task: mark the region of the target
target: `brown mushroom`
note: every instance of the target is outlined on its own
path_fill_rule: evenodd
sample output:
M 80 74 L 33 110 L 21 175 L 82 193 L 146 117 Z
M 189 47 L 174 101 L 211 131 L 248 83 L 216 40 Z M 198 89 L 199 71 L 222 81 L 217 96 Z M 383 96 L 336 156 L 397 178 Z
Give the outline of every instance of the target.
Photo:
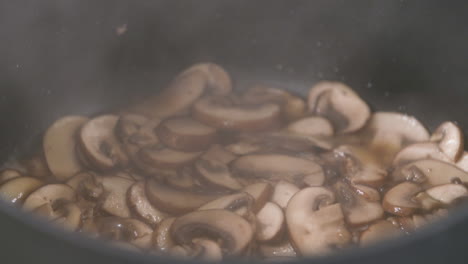
M 449 205 L 451 204 L 458 199 L 468 196 L 468 191 L 466 187 L 460 184 L 445 184 L 437 186 L 428 189 L 425 191 L 429 196 L 438 201 L 444 204 Z
M 349 87 L 339 82 L 332 82 L 325 81 L 320 82 L 310 89 L 308 100 L 309 110 L 314 114 L 325 117 L 333 124 L 334 128 L 337 133 L 347 133 L 356 131 L 363 127 L 370 116 L 370 109 L 366 103 Z
M 94 166 L 102 170 L 106 170 L 126 165 L 128 161 L 128 159 L 123 150 L 114 133 L 115 127 L 120 117 L 113 115 L 103 115 L 90 120 L 84 124 L 79 135 L 80 146 L 88 161 Z
M 231 166 L 234 174 L 241 177 L 244 177 L 264 179 L 276 181 L 277 180 L 287 180 L 287 181 L 300 184 L 303 181 L 304 177 L 313 175 L 314 182 L 311 183 L 316 186 L 320 186 L 324 183 L 325 177 L 321 166 L 315 162 L 308 160 L 292 156 L 281 154 L 252 154 L 250 155 L 243 156 L 234 161 Z
M 0 172 L 0 184 L 2 184 L 14 178 L 20 177 L 23 175 L 18 170 L 12 169 L 5 169 Z
M 214 144 L 210 146 L 210 148 L 200 157 L 202 158 L 210 160 L 215 160 L 223 164 L 227 164 L 237 158 L 237 157 L 234 153 L 229 151 L 225 148 L 220 145 L 216 144 Z
M 438 144 L 443 153 L 449 157 L 451 161 L 455 162 L 459 160 L 459 159 L 463 153 L 464 149 L 464 139 L 463 134 L 461 130 L 455 123 L 451 122 L 445 122 L 440 125 L 430 137 L 430 141 Z
M 172 217 L 163 220 L 157 227 L 153 234 L 153 240 L 154 246 L 158 251 L 163 252 L 167 252 L 177 244 L 174 242 L 170 233 L 170 229 L 176 218 Z
M 150 248 L 152 243 L 153 229 L 146 224 L 136 219 L 131 218 L 109 217 L 102 217 L 97 219 L 97 227 L 99 232 L 102 237 L 113 240 L 125 242 L 129 243 L 137 247 L 142 249 L 146 249 Z
M 421 204 L 414 199 L 417 193 L 421 192 L 422 190 L 421 186 L 411 182 L 404 182 L 397 185 L 388 191 L 384 196 L 382 205 L 385 211 L 392 214 L 400 216 L 407 216 L 413 214 L 416 210 L 421 208 Z
M 257 152 L 261 150 L 264 146 L 263 147 L 261 143 L 247 140 L 241 140 L 241 141 L 230 144 L 225 147 L 226 150 L 237 155 L 245 155 Z
M 196 161 L 194 165 L 195 169 L 200 177 L 206 182 L 214 186 L 224 188 L 231 190 L 238 190 L 242 188 L 242 186 L 232 175 L 228 167 L 224 164 L 215 160 L 202 159 Z
M 134 183 L 134 181 L 129 179 L 116 176 L 99 176 L 98 181 L 102 186 L 104 191 L 102 196 L 100 198 L 101 209 L 111 215 L 126 218 L 130 217 L 131 213 L 127 201 L 127 193 L 129 189 Z
M 426 159 L 412 162 L 404 166 L 397 168 L 392 174 L 392 179 L 395 181 L 410 181 L 418 183 L 422 183 L 428 187 L 451 183 L 455 180 L 460 181 L 464 183 L 468 183 L 468 173 L 460 169 L 452 164 L 437 160 Z
M 259 105 L 246 105 L 241 102 L 232 95 L 223 97 L 217 96 L 206 96 L 197 101 L 194 105 L 192 111 L 193 117 L 201 122 L 213 127 L 224 130 L 249 131 L 261 131 L 270 129 L 275 127 L 279 124 L 280 114 L 280 105 L 268 103 Z
M 320 137 L 328 137 L 333 136 L 334 132 L 333 128 L 330 122 L 326 119 L 322 117 L 316 116 L 309 116 L 311 117 L 306 117 L 289 124 L 287 128 L 288 131 L 294 133 Z
M 140 115 L 128 114 L 120 117 L 116 125 L 115 129 L 115 133 L 118 138 L 123 145 L 123 148 L 126 152 L 130 159 L 135 160 L 135 155 L 139 149 L 145 146 L 150 146 L 155 145 L 159 143 L 159 139 L 154 131 L 159 124 L 160 124 L 161 120 L 157 118 L 149 119 L 145 117 Z
M 134 107 L 131 112 L 139 113 L 146 116 L 164 118 L 182 113 L 190 108 L 190 106 L 208 89 L 214 94 L 224 95 L 229 93 L 232 88 L 232 82 L 230 76 L 218 65 L 211 63 L 200 63 L 191 67 L 180 74 L 170 83 L 168 87 L 159 94 Z
M 174 149 L 184 151 L 199 151 L 207 149 L 216 139 L 217 135 L 216 129 L 213 128 L 188 117 L 178 117 L 166 120 L 159 125 L 157 129 L 157 133 L 161 141 L 167 146 Z
M 88 121 L 88 118 L 80 116 L 66 116 L 56 121 L 49 127 L 44 136 L 43 143 L 44 154 L 49 168 L 55 178 L 60 181 L 63 181 L 71 177 L 78 172 L 82 170 L 82 166 L 76 153 L 76 137 L 81 126 Z
M 271 184 L 264 182 L 259 182 L 247 186 L 243 189 L 240 191 L 247 193 L 253 197 L 254 199 L 254 204 L 252 210 L 256 214 L 265 204 L 270 198 L 272 194 L 273 190 L 273 188 Z
M 149 201 L 146 195 L 145 186 L 145 182 L 137 182 L 130 187 L 127 194 L 128 198 L 129 206 L 132 211 L 136 213 L 136 215 L 148 224 L 155 225 L 159 223 L 164 219 L 168 217 L 168 215 L 162 212 L 153 206 Z
M 379 201 L 370 201 L 366 199 L 362 196 L 357 193 L 356 190 L 347 183 L 343 181 L 339 181 L 332 186 L 334 187 L 337 200 L 340 204 L 344 214 L 347 223 L 352 226 L 361 226 L 375 221 L 382 218 L 384 214 L 384 211 Z
M 203 153 L 199 152 L 183 152 L 159 146 L 149 146 L 141 149 L 138 154 L 138 158 L 147 166 L 153 167 L 161 169 L 175 169 L 193 162 Z
M 146 193 L 149 200 L 155 207 L 166 212 L 174 214 L 179 214 L 189 212 L 194 210 L 198 208 L 202 205 L 207 203 L 220 197 L 220 195 L 212 194 L 201 194 L 197 193 L 178 190 L 166 185 L 162 184 L 157 181 L 153 179 L 149 179 L 146 184 Z
M 21 203 L 34 191 L 43 185 L 41 181 L 35 178 L 31 177 L 16 177 L 4 183 L 0 187 L 0 196 L 3 200 L 13 204 Z
M 193 239 L 200 238 L 207 235 L 219 241 L 219 245 L 224 255 L 237 255 L 243 252 L 252 240 L 253 236 L 253 230 L 249 223 L 242 217 L 232 212 L 225 210 L 218 210 L 209 210 L 195 211 L 187 214 L 176 219 L 171 228 L 171 233 L 175 242 L 180 245 L 192 245 Z
M 236 213 L 246 218 L 252 210 L 254 203 L 254 198 L 250 194 L 243 192 L 234 194 L 221 197 L 205 204 L 198 209 L 199 210 L 222 209 L 231 211 Z
M 286 181 L 281 180 L 276 183 L 271 199 L 271 201 L 277 204 L 282 208 L 284 209 L 286 208 L 289 201 L 296 193 L 300 191 L 300 189 L 295 185 L 291 183 Z
M 323 187 L 308 187 L 295 194 L 291 199 L 286 209 L 286 221 L 288 228 L 291 242 L 299 254 L 303 256 L 322 255 L 328 253 L 333 248 L 346 246 L 351 240 L 351 235 L 346 228 L 343 215 L 342 210 L 339 204 L 334 203 L 335 199 L 333 192 Z
M 397 153 L 393 161 L 393 166 L 399 166 L 404 165 L 413 161 L 424 159 L 434 159 L 443 161 L 447 162 L 451 162 L 450 158 L 445 154 L 441 150 L 437 144 L 430 142 L 425 142 L 423 143 L 417 143 L 409 145 Z
M 68 230 L 72 231 L 76 231 L 79 227 L 81 223 L 82 211 L 76 203 L 71 202 L 69 203 L 65 203 L 58 206 L 55 209 L 50 206 L 50 204 L 46 204 L 44 205 L 51 208 L 51 213 L 48 217 L 52 219 L 52 222 L 60 225 Z
M 204 188 L 202 185 L 203 185 L 197 177 L 196 177 L 194 169 L 192 166 L 184 166 L 184 167 L 176 171 L 175 174 L 171 175 L 168 174 L 163 176 L 165 183 L 166 183 L 171 186 L 178 189 L 184 189 L 192 191 L 197 189 L 200 190 Z
M 63 184 L 50 184 L 43 186 L 38 189 L 30 194 L 26 199 L 23 204 L 23 209 L 30 211 L 35 209 L 45 204 L 49 204 L 53 208 L 62 203 L 75 201 L 76 197 L 75 191 L 67 185 Z
M 394 226 L 391 222 L 385 220 L 381 220 L 368 227 L 368 229 L 363 232 L 360 237 L 360 246 L 366 246 L 376 242 L 377 241 L 383 240 L 395 237 L 403 234 L 402 230 Z
M 211 240 L 207 239 L 194 239 L 193 242 L 195 250 L 195 254 L 193 254 L 193 258 L 212 262 L 217 262 L 221 261 L 223 257 L 221 248 L 220 247 L 217 243 Z
M 283 212 L 281 208 L 276 204 L 271 202 L 267 202 L 263 208 L 258 212 L 256 216 L 257 222 L 256 234 L 255 235 L 257 241 L 270 241 L 276 238 L 282 233 L 285 221 Z

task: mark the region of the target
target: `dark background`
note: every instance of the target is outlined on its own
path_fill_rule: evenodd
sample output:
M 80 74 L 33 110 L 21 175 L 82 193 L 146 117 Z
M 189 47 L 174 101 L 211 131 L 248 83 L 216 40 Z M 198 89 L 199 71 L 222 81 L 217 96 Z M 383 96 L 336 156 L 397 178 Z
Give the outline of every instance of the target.
M 375 109 L 401 111 L 416 115 L 431 129 L 444 120 L 455 120 L 468 129 L 466 101 L 468 97 L 468 5 L 466 1 L 342 1 L 334 0 L 302 1 L 182 1 L 64 0 L 20 1 L 0 0 L 0 7 L 0 140 L 0 161 L 5 160 L 20 146 L 36 138 L 57 117 L 72 113 L 91 114 L 123 105 L 160 90 L 177 72 L 196 62 L 211 61 L 219 63 L 232 73 L 239 89 L 255 81 L 272 83 L 303 94 L 314 83 L 323 79 L 341 80 L 349 84 L 363 96 Z M 124 256 L 113 260 L 104 258 L 95 248 L 102 246 L 82 240 L 77 247 L 69 236 L 65 242 L 48 233 L 48 227 L 36 227 L 34 232 L 18 211 L 2 207 L 0 219 L 0 263 L 7 263 L 127 263 Z M 468 254 L 464 247 L 468 242 L 465 220 L 468 212 L 464 211 L 426 234 L 373 249 L 343 255 L 347 263 L 376 263 L 374 257 L 384 252 L 377 260 L 382 263 L 415 263 L 461 262 Z M 119 36 L 115 29 L 127 24 L 127 31 Z

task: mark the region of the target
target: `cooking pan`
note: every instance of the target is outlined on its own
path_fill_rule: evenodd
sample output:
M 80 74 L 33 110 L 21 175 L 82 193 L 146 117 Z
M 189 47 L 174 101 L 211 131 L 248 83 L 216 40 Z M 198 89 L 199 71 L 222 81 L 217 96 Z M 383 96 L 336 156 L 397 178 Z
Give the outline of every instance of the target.
M 0 131 L 0 161 L 4 162 L 13 154 L 23 153 L 57 117 L 69 114 L 93 114 L 118 108 L 157 92 L 178 72 L 196 62 L 205 61 L 217 62 L 231 72 L 239 89 L 257 81 L 274 84 L 304 95 L 312 84 L 322 79 L 339 80 L 350 84 L 375 110 L 400 111 L 417 116 L 431 129 L 444 120 L 454 120 L 467 129 L 468 69 L 468 4 L 464 1 L 324 1 L 140 1 L 106 0 L 100 1 L 76 0 L 58 1 L 0 1 Z M 163 257 L 150 257 L 115 249 L 103 243 L 74 234 L 64 233 L 14 208 L 0 204 L 0 263 L 152 263 L 177 262 Z M 307 263 L 465 263 L 468 258 L 468 208 L 461 208 L 447 219 L 409 236 L 362 249 L 345 250 L 329 257 L 313 259 Z

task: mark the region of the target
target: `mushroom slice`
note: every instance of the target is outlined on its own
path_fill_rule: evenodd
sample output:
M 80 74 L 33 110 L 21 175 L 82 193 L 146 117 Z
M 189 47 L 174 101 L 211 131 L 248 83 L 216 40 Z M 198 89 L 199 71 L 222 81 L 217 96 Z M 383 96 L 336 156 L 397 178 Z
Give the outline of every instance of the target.
M 82 214 L 81 210 L 76 203 L 65 203 L 57 208 L 53 213 L 52 217 L 56 218 L 51 222 L 58 224 L 71 231 L 75 231 L 79 228 L 81 221 Z M 50 203 L 45 205 L 50 206 Z
M 261 150 L 275 150 L 298 151 L 298 152 L 314 150 L 330 150 L 332 147 L 330 140 L 323 139 L 316 137 L 305 135 L 296 134 L 283 131 L 279 132 L 273 132 L 269 133 L 257 134 L 241 134 L 240 137 L 241 140 L 251 144 L 251 148 L 255 148 L 255 146 Z M 253 149 L 249 152 L 258 151 Z M 241 153 L 238 154 L 242 155 Z
M 103 196 L 101 198 L 101 209 L 111 215 L 127 218 L 131 216 L 131 213 L 127 203 L 127 193 L 129 189 L 134 183 L 134 181 L 124 178 L 116 176 L 103 176 L 98 178 L 102 185 L 104 192 Z
M 248 212 L 251 211 L 254 203 L 254 198 L 249 194 L 244 192 L 225 196 L 212 201 L 200 207 L 198 210 L 222 209 L 230 211 L 235 212 L 244 217 L 245 217 Z
M 210 146 L 210 148 L 200 157 L 202 158 L 210 160 L 215 160 L 223 164 L 227 164 L 236 159 L 237 157 L 234 153 L 229 151 L 225 148 L 224 149 L 221 145 L 215 144 L 214 144 Z
M 172 217 L 163 220 L 157 227 L 153 234 L 153 239 L 154 247 L 160 252 L 167 252 L 177 244 L 174 242 L 170 233 L 170 229 L 176 218 Z
M 226 165 L 222 163 L 215 160 L 208 160 L 202 158 L 195 162 L 194 166 L 200 177 L 205 181 L 215 186 L 225 188 L 231 190 L 238 190 L 242 188 L 242 185 L 234 178 Z
M 193 175 L 195 174 L 194 169 L 190 166 L 186 166 L 181 169 L 177 171 L 174 175 L 167 175 L 164 179 L 167 184 L 173 187 L 181 189 L 193 190 L 197 188 L 201 187 L 201 185 L 197 178 Z
M 85 124 L 84 124 L 79 135 L 79 140 L 81 145 L 81 149 L 86 156 L 89 162 L 100 169 L 105 170 L 111 169 L 120 166 L 124 166 L 128 161 L 128 160 L 123 150 L 114 133 L 115 127 L 120 117 L 113 115 L 103 115 L 90 120 Z
M 366 199 L 362 196 L 357 194 L 356 190 L 352 188 L 349 184 L 340 181 L 336 183 L 333 187 L 334 187 L 338 202 L 340 202 L 341 207 L 345 216 L 347 223 L 352 226 L 361 226 L 382 218 L 384 214 L 384 210 L 379 202 L 373 202 Z
M 262 208 L 263 208 L 266 203 L 270 198 L 273 192 L 273 188 L 271 184 L 264 182 L 258 182 L 260 183 L 255 183 L 247 186 L 243 189 L 240 191 L 250 194 L 254 199 L 254 204 L 252 209 L 254 213 L 256 213 Z
M 63 184 L 48 184 L 38 189 L 30 194 L 24 202 L 23 209 L 30 211 L 35 209 L 45 204 L 49 204 L 53 208 L 57 206 L 61 203 L 67 202 L 71 202 L 75 201 L 76 197 L 75 191 L 67 185 Z
M 381 198 L 380 195 L 379 191 L 375 189 L 365 185 L 355 184 L 351 184 L 350 187 L 354 189 L 357 194 L 362 197 L 366 200 L 370 202 L 373 202 L 380 201 Z
M 421 204 L 414 199 L 417 193 L 422 191 L 422 187 L 414 183 L 408 182 L 404 182 L 397 185 L 391 189 L 385 194 L 382 204 L 385 211 L 392 214 L 400 216 L 407 216 L 413 214 L 416 210 L 421 208 Z
M 203 123 L 216 128 L 225 130 L 248 131 L 261 131 L 273 128 L 279 124 L 280 118 L 280 106 L 270 103 L 258 105 L 246 105 L 239 102 L 232 96 L 223 97 L 217 96 L 205 96 L 196 102 L 193 107 L 192 112 L 193 117 Z
M 78 172 L 82 170 L 82 166 L 76 154 L 76 137 L 81 126 L 88 121 L 88 118 L 81 116 L 67 116 L 56 121 L 49 127 L 44 136 L 43 143 L 44 154 L 47 161 L 48 167 L 57 180 L 63 181 L 71 177 Z
M 214 210 L 195 211 L 187 214 L 176 219 L 171 228 L 171 233 L 174 240 L 177 244 L 184 245 L 192 245 L 194 239 L 199 238 L 206 235 L 219 241 L 219 245 L 224 255 L 240 255 L 253 239 L 253 231 L 250 223 L 240 216 L 232 212 L 225 210 Z
M 41 187 L 43 183 L 39 180 L 35 178 L 31 177 L 16 177 L 4 183 L 0 187 L 0 196 L 3 200 L 13 204 L 22 203 L 32 192 Z
M 276 204 L 271 202 L 267 202 L 263 208 L 258 212 L 256 216 L 257 222 L 257 227 L 255 236 L 257 241 L 270 241 L 278 237 L 282 232 L 284 224 L 284 215 L 282 209 Z
M 168 217 L 168 215 L 162 212 L 153 206 L 149 201 L 146 195 L 145 186 L 145 182 L 138 182 L 133 184 L 128 191 L 128 200 L 130 209 L 138 215 L 142 220 L 151 225 L 155 225 L 159 223 L 164 219 Z
M 22 174 L 18 171 L 14 169 L 4 169 L 4 170 L 0 172 L 0 184 L 2 184 L 12 179 L 17 178 L 22 176 Z
M 295 252 L 294 248 L 288 240 L 278 243 L 270 244 L 272 243 L 264 244 L 260 244 L 258 249 L 260 254 L 264 257 L 267 258 L 288 257 L 297 257 L 296 250 Z
M 176 214 L 186 213 L 187 212 L 192 211 L 209 202 L 218 198 L 219 198 L 219 195 L 209 194 L 201 194 L 178 190 L 162 184 L 153 179 L 149 179 L 146 184 L 146 193 L 149 200 L 157 208 L 169 213 Z
M 152 228 L 146 224 L 136 219 L 130 218 L 108 217 L 102 217 L 97 219 L 97 225 L 100 235 L 108 239 L 119 241 L 127 242 L 139 248 L 145 249 L 151 247 L 151 240 L 153 232 Z
M 288 131 L 294 133 L 312 136 L 323 137 L 329 137 L 333 136 L 334 132 L 333 128 L 330 122 L 326 119 L 322 117 L 316 116 L 312 116 L 310 117 L 306 117 L 298 120 L 289 124 L 287 128 Z
M 370 134 L 371 142 L 371 146 L 373 149 L 382 151 L 387 156 L 392 156 L 403 147 L 409 144 L 427 141 L 429 140 L 429 134 L 426 128 L 414 117 L 400 113 L 392 112 L 377 112 L 373 114 L 363 132 Z
M 417 160 L 426 159 L 434 159 L 443 161 L 448 162 L 452 162 L 447 155 L 443 153 L 437 144 L 430 142 L 425 142 L 423 143 L 417 143 L 409 145 L 397 153 L 393 161 L 393 166 L 400 166 Z
M 326 117 L 333 125 L 337 133 L 347 133 L 356 131 L 363 127 L 370 116 L 370 108 L 351 88 L 340 82 L 332 82 L 324 81 L 317 84 L 309 90 L 308 100 L 309 110 L 314 114 Z
M 354 184 L 362 184 L 374 187 L 381 187 L 387 176 L 387 172 L 379 163 L 375 158 L 375 155 L 364 149 L 348 145 L 342 145 L 334 150 L 334 154 L 336 158 L 332 162 L 338 161 L 338 165 L 344 175 Z
M 252 142 L 245 140 L 230 144 L 225 147 L 227 151 L 229 151 L 237 155 L 245 155 L 257 152 L 261 150 L 262 150 L 263 146 L 257 142 Z
M 221 261 L 223 257 L 221 248 L 220 247 L 217 243 L 211 240 L 205 239 L 194 239 L 193 242 L 196 249 L 196 252 L 193 257 L 196 259 L 198 259 L 213 262 L 217 262 Z
M 403 234 L 402 230 L 395 226 L 390 222 L 385 220 L 381 220 L 371 225 L 371 226 L 361 234 L 360 239 L 360 246 L 366 246 L 378 241 L 387 239 L 395 237 Z
M 468 172 L 468 152 L 464 152 L 456 164 L 457 167 L 467 172 Z
M 135 134 L 139 132 L 142 127 L 149 122 L 150 119 L 144 116 L 135 114 L 126 114 L 121 116 L 116 124 L 115 129 L 116 136 L 123 142 L 128 140 L 128 138 Z
M 90 172 L 81 172 L 76 174 L 66 181 L 66 184 L 72 188 L 76 191 L 78 191 L 81 183 L 86 180 L 90 177 L 93 177 L 93 174 Z
M 175 118 L 169 119 L 160 124 L 157 129 L 157 133 L 161 141 L 167 146 L 174 149 L 184 151 L 200 151 L 207 148 L 216 140 L 217 134 L 216 129 L 213 128 L 188 117 L 179 117 Z
M 149 166 L 158 168 L 163 169 L 175 169 L 184 165 L 191 163 L 199 157 L 203 153 L 199 152 L 183 152 L 171 149 L 158 146 L 151 146 L 140 149 L 139 156 L 140 160 Z
M 445 154 L 454 162 L 458 161 L 462 154 L 463 154 L 464 140 L 463 134 L 461 130 L 455 123 L 451 122 L 445 122 L 440 125 L 430 137 L 430 141 L 437 143 L 441 150 Z
M 286 181 L 281 180 L 276 183 L 271 200 L 273 202 L 277 204 L 282 208 L 284 209 L 286 208 L 289 201 L 296 193 L 300 191 L 300 189 L 295 185 L 291 183 Z
M 200 63 L 191 67 L 180 74 L 170 83 L 168 87 L 159 94 L 134 107 L 131 111 L 147 116 L 164 118 L 182 113 L 190 108 L 190 107 L 208 88 L 214 94 L 223 95 L 228 94 L 232 89 L 232 82 L 228 73 L 221 66 L 211 63 Z
M 325 177 L 321 166 L 315 162 L 308 160 L 292 156 L 281 154 L 251 154 L 239 158 L 232 163 L 232 169 L 235 175 L 238 175 L 242 177 L 257 178 L 271 180 L 281 180 L 281 179 L 300 184 L 306 176 L 312 176 L 313 181 L 312 184 L 316 186 L 320 186 L 325 182 Z
M 468 196 L 468 191 L 466 187 L 460 184 L 444 184 L 442 185 L 436 186 L 429 189 L 425 191 L 429 196 L 438 201 L 444 204 L 452 204 L 455 200 Z
M 351 240 L 351 235 L 346 228 L 343 215 L 342 210 L 339 204 L 333 204 L 335 200 L 334 193 L 324 187 L 308 187 L 295 194 L 291 199 L 287 206 L 285 215 L 291 241 L 296 250 L 303 256 L 322 255 L 330 252 L 332 248 L 346 246 Z
M 456 167 L 455 165 L 437 160 L 428 159 L 424 160 L 419 160 L 398 168 L 392 173 L 392 177 L 394 181 L 411 181 L 419 183 L 423 183 L 429 187 L 434 186 L 451 183 L 454 181 L 459 181 L 464 183 L 468 183 L 468 173 Z
M 439 201 L 435 199 L 425 192 L 420 192 L 413 198 L 415 202 L 416 202 L 420 204 L 422 209 L 426 211 L 431 211 L 442 206 L 443 204 Z

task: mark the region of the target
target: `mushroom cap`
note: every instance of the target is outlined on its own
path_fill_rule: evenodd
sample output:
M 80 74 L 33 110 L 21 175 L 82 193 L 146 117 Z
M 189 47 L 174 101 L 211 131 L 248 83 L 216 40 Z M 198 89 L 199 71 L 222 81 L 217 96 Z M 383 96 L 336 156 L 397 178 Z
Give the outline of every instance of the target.
M 230 76 L 227 71 L 224 70 L 221 66 L 214 63 L 206 62 L 198 63 L 192 66 L 180 74 L 180 76 L 193 72 L 198 72 L 196 71 L 202 72 L 205 76 L 208 88 L 210 89 L 211 93 L 221 95 L 225 95 L 230 93 L 232 89 L 232 81 Z
M 192 112 L 193 117 L 201 122 L 213 127 L 224 130 L 249 131 L 260 131 L 269 129 L 275 127 L 279 122 L 281 111 L 279 105 L 269 103 L 258 105 L 245 105 L 239 104 L 229 97 L 209 96 L 205 96 L 196 102 L 193 107 Z
M 215 141 L 217 136 L 216 129 L 201 123 L 191 118 L 185 117 L 178 117 L 163 121 L 157 128 L 157 133 L 161 141 L 167 146 L 174 149 L 184 151 L 199 151 L 204 150 L 210 146 Z
M 258 212 L 256 216 L 257 222 L 257 227 L 255 236 L 257 241 L 269 241 L 274 239 L 278 237 L 282 232 L 285 222 L 283 210 L 276 204 L 271 202 L 267 202 L 263 208 Z
M 334 126 L 336 133 L 347 133 L 356 131 L 363 127 L 369 118 L 370 116 L 370 108 L 351 88 L 340 82 L 335 82 L 323 81 L 318 83 L 310 89 L 308 99 L 309 110 L 313 113 L 317 115 L 326 117 Z
M 83 124 L 88 121 L 88 118 L 81 116 L 67 116 L 57 120 L 49 127 L 44 136 L 43 143 L 44 154 L 49 168 L 55 178 L 60 181 L 66 180 L 78 172 L 82 170 L 82 166 L 76 154 L 76 146 L 77 142 L 76 139 L 77 133 Z
M 217 243 L 211 240 L 207 239 L 194 239 L 193 242 L 196 249 L 196 253 L 194 257 L 197 259 L 199 259 L 211 262 L 217 262 L 221 261 L 223 257 L 221 249 Z
M 197 159 L 203 152 L 184 152 L 158 146 L 149 146 L 141 149 L 138 154 L 138 158 L 145 164 L 148 166 L 157 168 L 162 169 L 175 169 L 180 167 L 191 163 Z
M 153 206 L 149 201 L 146 195 L 145 184 L 144 182 L 138 182 L 133 184 L 128 191 L 128 201 L 130 209 L 144 221 L 148 224 L 153 225 L 160 223 L 164 219 L 168 217 L 168 215 L 162 212 Z
M 9 202 L 13 204 L 18 203 L 22 203 L 32 192 L 36 190 L 43 185 L 42 181 L 32 177 L 16 177 L 4 183 L 0 187 L 0 198 L 5 201 Z
M 276 183 L 271 199 L 271 201 L 275 203 L 284 209 L 286 208 L 288 203 L 293 196 L 298 192 L 301 190 L 295 185 L 291 183 L 286 181 L 281 180 Z
M 451 161 L 455 162 L 459 160 L 459 159 L 463 153 L 464 149 L 464 138 L 463 134 L 461 130 L 455 123 L 451 122 L 445 122 L 440 125 L 430 137 L 430 141 L 438 143 L 439 146 L 443 153 L 449 157 Z
M 292 197 L 286 209 L 286 221 L 288 228 L 291 242 L 299 254 L 303 256 L 322 255 L 327 253 L 334 247 L 338 247 L 343 246 L 349 243 L 351 239 L 351 235 L 345 226 L 344 217 L 342 210 L 339 204 L 333 204 L 335 200 L 334 193 L 324 187 L 310 187 L 301 190 Z
M 328 137 L 333 136 L 334 132 L 333 127 L 329 121 L 325 118 L 317 116 L 312 116 L 303 118 L 291 123 L 286 127 L 289 132 L 300 134 L 309 135 L 309 136 Z
M 195 169 L 200 177 L 205 181 L 212 185 L 219 187 L 224 188 L 231 190 L 238 190 L 243 187 L 232 175 L 227 165 L 215 160 L 202 159 L 197 160 L 194 165 Z
M 232 212 L 225 210 L 218 210 L 210 210 L 194 211 L 187 214 L 176 219 L 171 228 L 171 233 L 174 240 L 177 244 L 184 245 L 191 245 L 194 238 L 200 238 L 207 235 L 217 239 L 224 255 L 237 255 L 243 252 L 243 251 L 253 239 L 253 231 L 251 225 L 242 217 Z
M 254 204 L 252 209 L 254 213 L 257 213 L 265 204 L 270 198 L 272 194 L 273 190 L 273 188 L 271 184 L 266 182 L 259 182 L 247 186 L 242 189 L 241 191 L 247 193 L 253 197 L 254 199 Z
M 410 182 L 404 182 L 397 185 L 392 188 L 385 194 L 382 205 L 385 211 L 392 214 L 400 216 L 407 216 L 413 214 L 417 209 L 421 208 L 421 204 L 414 199 L 417 193 L 422 192 L 422 187 L 417 184 Z
M 251 177 L 272 180 L 286 180 L 292 182 L 301 182 L 305 176 L 314 175 L 315 186 L 319 186 L 323 184 L 325 177 L 321 166 L 315 162 L 308 160 L 292 156 L 281 154 L 252 154 L 250 155 L 243 156 L 232 162 L 231 167 L 235 175 L 243 177 Z
M 33 210 L 45 204 L 49 204 L 53 207 L 56 203 L 65 201 L 70 202 L 75 201 L 76 197 L 75 191 L 69 186 L 64 184 L 50 184 L 43 186 L 38 189 L 30 194 L 26 199 L 23 204 L 23 209 L 28 210 Z
M 448 156 L 444 153 L 442 151 L 437 144 L 430 142 L 425 142 L 421 143 L 415 143 L 407 146 L 398 152 L 395 157 L 393 161 L 393 166 L 400 166 L 408 163 L 414 161 L 424 159 L 434 159 L 443 161 L 447 162 L 451 162 Z

